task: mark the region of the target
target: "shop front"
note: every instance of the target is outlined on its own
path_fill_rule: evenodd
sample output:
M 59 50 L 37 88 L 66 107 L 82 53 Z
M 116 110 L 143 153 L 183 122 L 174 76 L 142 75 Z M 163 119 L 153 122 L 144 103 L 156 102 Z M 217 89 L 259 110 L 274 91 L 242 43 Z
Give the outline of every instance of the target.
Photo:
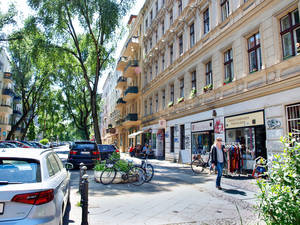
M 260 156 L 266 159 L 267 155 L 266 144 L 266 132 L 264 116 L 264 111 L 262 110 L 260 111 L 252 112 L 238 115 L 225 117 L 225 136 L 226 144 L 227 148 L 231 149 L 235 153 L 229 152 L 230 161 L 238 159 L 238 166 L 235 166 L 247 171 L 252 171 L 256 158 Z M 238 157 L 237 159 L 232 159 L 232 157 Z M 237 151 L 239 155 L 237 156 Z
M 192 132 L 191 138 L 192 140 L 191 145 L 192 143 L 191 149 L 192 159 L 198 154 L 200 154 L 208 157 L 208 154 L 213 144 L 214 138 L 214 121 L 212 120 L 205 120 L 207 121 L 196 122 L 191 124 L 191 134 Z

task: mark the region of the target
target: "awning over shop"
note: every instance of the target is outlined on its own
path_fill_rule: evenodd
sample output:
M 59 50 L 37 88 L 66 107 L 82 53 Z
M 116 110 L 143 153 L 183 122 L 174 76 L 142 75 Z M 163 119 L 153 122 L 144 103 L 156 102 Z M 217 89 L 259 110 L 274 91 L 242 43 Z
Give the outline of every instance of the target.
M 144 132 L 145 131 L 140 130 L 142 131 L 138 131 L 129 135 L 128 134 L 128 138 L 135 138 L 135 136 L 136 136 Z

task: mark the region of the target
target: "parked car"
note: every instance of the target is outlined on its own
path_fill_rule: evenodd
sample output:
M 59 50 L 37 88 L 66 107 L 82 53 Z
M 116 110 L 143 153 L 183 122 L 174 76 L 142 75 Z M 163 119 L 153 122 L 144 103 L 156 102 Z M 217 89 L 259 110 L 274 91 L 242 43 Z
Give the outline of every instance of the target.
M 1 146 L 5 146 L 2 148 L 16 148 L 17 146 L 12 143 L 2 142 L 1 144 L 0 142 Z
M 11 140 L 6 140 L 4 141 L 0 141 L 0 143 L 11 143 L 15 145 L 20 148 L 29 148 L 31 147 L 19 141 Z
M 75 168 L 79 166 L 81 162 L 85 164 L 86 166 L 90 167 L 94 166 L 96 162 L 100 160 L 100 154 L 96 143 L 91 141 L 76 141 L 69 146 L 70 150 L 69 152 L 67 161 L 72 164 L 73 164 Z
M 98 148 L 100 152 L 100 156 L 101 160 L 105 160 L 109 158 L 112 154 L 112 153 L 116 152 L 120 152 L 119 151 L 114 145 L 110 145 L 98 144 Z
M 70 175 L 55 152 L 51 150 L 37 149 L 30 149 L 30 155 L 27 149 L 19 148 L 13 149 L 1 149 L 0 154 L 0 225 L 18 225 L 29 224 L 62 225 L 66 207 L 69 201 L 70 191 Z

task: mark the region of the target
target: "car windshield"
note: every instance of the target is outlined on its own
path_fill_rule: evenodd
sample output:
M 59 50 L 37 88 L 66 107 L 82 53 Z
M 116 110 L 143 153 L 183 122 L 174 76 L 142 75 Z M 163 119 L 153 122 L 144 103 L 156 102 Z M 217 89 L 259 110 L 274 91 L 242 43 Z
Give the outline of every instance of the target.
M 86 143 L 75 143 L 72 148 L 72 149 L 76 150 L 74 149 L 86 149 L 91 150 L 95 149 L 95 145 L 94 144 Z
M 31 159 L 6 158 L 0 158 L 0 183 L 32 183 L 41 182 L 41 177 L 40 166 L 39 162 Z
M 98 145 L 99 149 L 100 149 L 104 151 L 115 150 L 115 147 L 112 145 Z

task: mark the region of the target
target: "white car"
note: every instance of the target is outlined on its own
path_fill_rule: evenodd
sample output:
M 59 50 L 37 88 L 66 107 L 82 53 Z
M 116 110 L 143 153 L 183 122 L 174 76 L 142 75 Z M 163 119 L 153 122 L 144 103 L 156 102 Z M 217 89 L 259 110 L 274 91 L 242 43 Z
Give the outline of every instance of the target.
M 55 152 L 51 150 L 39 149 L 6 148 L 0 150 L 0 225 L 35 225 L 39 224 L 52 225 L 62 225 L 64 213 L 69 200 L 70 190 L 70 175 Z

